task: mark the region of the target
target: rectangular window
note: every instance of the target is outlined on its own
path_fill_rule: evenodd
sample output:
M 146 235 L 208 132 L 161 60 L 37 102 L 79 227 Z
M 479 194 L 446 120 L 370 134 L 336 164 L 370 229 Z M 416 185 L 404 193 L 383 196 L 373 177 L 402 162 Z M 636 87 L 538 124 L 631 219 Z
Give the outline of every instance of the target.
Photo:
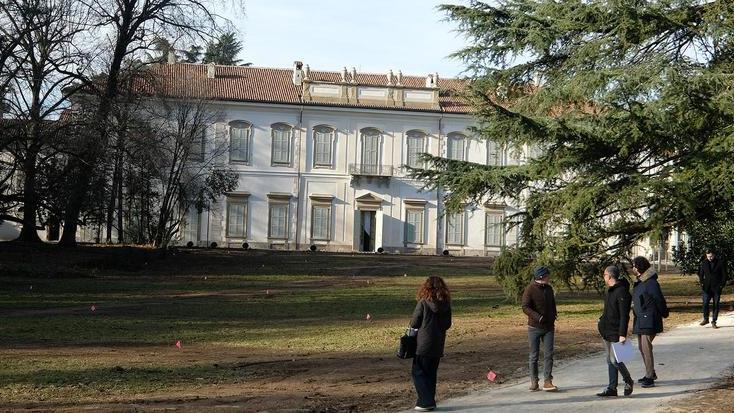
M 271 203 L 269 206 L 269 237 L 277 239 L 288 239 L 288 217 L 289 205 L 286 203 Z
M 407 209 L 406 212 L 405 235 L 405 243 L 411 243 L 422 244 L 423 240 L 424 230 L 423 225 L 424 209 Z
M 247 208 L 247 203 L 246 199 L 238 198 L 227 198 L 227 237 L 236 238 L 246 238 L 247 236 L 246 230 Z
M 190 146 L 188 159 L 193 162 L 203 162 L 205 158 L 205 131 L 200 131 L 202 132 L 196 134 L 196 136 L 192 137 L 191 145 Z
M 446 240 L 447 244 L 452 245 L 464 245 L 464 214 L 460 212 L 461 213 L 450 213 L 446 214 Z
M 504 214 L 500 211 L 486 212 L 486 235 L 485 244 L 488 246 L 505 246 L 505 237 Z
M 487 165 L 492 166 L 501 166 L 502 160 L 502 153 L 500 145 L 493 141 L 487 139 Z
M 447 158 L 454 160 L 465 160 L 464 155 L 464 149 L 465 141 L 463 137 L 459 136 L 449 136 L 447 144 Z
M 285 165 L 290 164 L 290 142 L 291 132 L 290 128 L 274 128 L 272 132 L 272 164 Z
M 230 161 L 237 162 L 249 163 L 251 128 L 245 127 L 231 126 L 230 131 L 230 147 L 229 149 Z
M 184 243 L 191 241 L 196 243 L 200 238 L 201 213 L 195 206 L 191 206 L 188 210 L 186 216 L 185 228 L 184 235 Z
M 420 160 L 420 154 L 424 152 L 424 138 L 421 136 L 408 136 L 407 145 L 407 166 L 411 167 L 418 168 L 422 167 L 422 163 Z
M 321 130 L 314 130 L 314 166 L 332 166 L 332 143 L 333 131 Z
M 331 205 L 314 205 L 312 208 L 312 220 L 311 224 L 312 238 L 314 240 L 330 240 L 330 223 L 331 219 L 330 215 L 331 209 Z

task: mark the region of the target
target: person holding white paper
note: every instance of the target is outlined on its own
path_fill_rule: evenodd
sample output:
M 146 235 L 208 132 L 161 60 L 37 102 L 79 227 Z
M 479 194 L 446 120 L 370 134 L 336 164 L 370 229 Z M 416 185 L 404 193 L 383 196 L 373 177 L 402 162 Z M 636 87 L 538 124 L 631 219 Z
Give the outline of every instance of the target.
M 603 397 L 614 397 L 618 395 L 617 390 L 619 373 L 621 373 L 625 384 L 624 389 L 624 396 L 630 396 L 633 391 L 633 381 L 627 368 L 623 362 L 618 362 L 613 354 L 612 343 L 625 343 L 627 334 L 631 304 L 630 286 L 627 280 L 621 277 L 618 267 L 609 265 L 603 273 L 605 284 L 609 287 L 605 296 L 603 313 L 598 322 L 598 330 L 603 339 L 606 351 L 606 359 L 608 367 L 609 381 L 607 388 L 596 396 Z

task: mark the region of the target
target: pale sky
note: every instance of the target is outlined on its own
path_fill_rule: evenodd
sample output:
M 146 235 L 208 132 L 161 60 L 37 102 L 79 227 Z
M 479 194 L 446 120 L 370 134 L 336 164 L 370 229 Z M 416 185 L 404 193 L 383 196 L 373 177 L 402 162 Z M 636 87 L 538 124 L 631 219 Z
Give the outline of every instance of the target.
M 245 13 L 226 13 L 240 31 L 245 48 L 241 56 L 243 62 L 252 62 L 254 66 L 290 68 L 295 60 L 303 61 L 313 70 L 340 71 L 342 67 L 355 67 L 361 72 L 384 73 L 391 69 L 395 72 L 400 70 L 407 75 L 423 75 L 436 72 L 443 77 L 455 77 L 463 71 L 462 63 L 446 57 L 465 45 L 464 39 L 454 31 L 456 24 L 442 21 L 445 16 L 434 8 L 441 3 L 465 3 L 459 0 L 245 0 Z

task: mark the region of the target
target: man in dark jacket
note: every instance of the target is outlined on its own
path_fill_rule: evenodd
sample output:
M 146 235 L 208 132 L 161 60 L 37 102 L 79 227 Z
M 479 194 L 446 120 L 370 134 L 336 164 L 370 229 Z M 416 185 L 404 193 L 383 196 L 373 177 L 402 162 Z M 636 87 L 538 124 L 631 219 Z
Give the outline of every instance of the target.
M 604 272 L 604 280 L 608 288 L 605 298 L 603 313 L 598 322 L 598 330 L 604 341 L 606 352 L 606 360 L 608 365 L 609 383 L 606 389 L 596 395 L 602 397 L 617 396 L 618 373 L 622 374 L 625 383 L 624 392 L 625 397 L 633 393 L 633 381 L 627 367 L 621 362 L 617 362 L 610 344 L 618 342 L 622 343 L 626 341 L 631 303 L 631 296 L 629 292 L 629 284 L 625 279 L 621 278 L 619 269 L 615 266 L 608 266 Z
M 716 256 L 713 250 L 709 249 L 706 253 L 706 259 L 701 263 L 698 274 L 703 296 L 703 319 L 700 324 L 702 326 L 709 323 L 709 303 L 713 301 L 712 327 L 716 330 L 720 303 L 720 297 L 726 281 L 726 270 L 725 263 Z
M 550 279 L 550 272 L 548 268 L 542 266 L 535 269 L 533 279 L 524 291 L 522 299 L 522 310 L 528 316 L 529 361 L 531 383 L 530 391 L 539 391 L 539 377 L 538 364 L 540 341 L 544 343 L 544 384 L 542 390 L 547 391 L 558 391 L 557 387 L 552 382 L 552 377 L 554 345 L 554 323 L 557 317 L 557 312 L 553 288 L 549 283 Z
M 638 341 L 638 347 L 643 359 L 646 370 L 646 375 L 637 381 L 645 388 L 652 387 L 657 377 L 654 366 L 653 347 L 652 343 L 657 333 L 663 332 L 663 318 L 669 317 L 667 304 L 657 279 L 658 275 L 646 257 L 638 256 L 633 259 L 633 271 L 637 277 L 633 290 L 632 299 L 634 316 L 633 333 L 637 335 Z

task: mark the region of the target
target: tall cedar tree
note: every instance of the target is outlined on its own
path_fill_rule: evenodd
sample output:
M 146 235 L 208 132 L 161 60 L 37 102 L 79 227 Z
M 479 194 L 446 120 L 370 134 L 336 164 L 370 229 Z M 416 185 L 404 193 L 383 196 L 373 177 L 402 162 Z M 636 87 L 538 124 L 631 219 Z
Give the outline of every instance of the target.
M 521 243 L 535 262 L 553 263 L 567 282 L 573 278 L 593 282 L 600 266 L 629 258 L 633 245 L 647 236 L 658 237 L 672 227 L 683 230 L 703 219 L 711 220 L 730 206 L 734 193 L 734 104 L 732 76 L 734 52 L 734 5 L 730 1 L 672 0 L 501 0 L 488 4 L 472 0 L 468 6 L 448 5 L 440 6 L 471 44 L 453 55 L 467 63 L 469 78 L 468 96 L 476 109 L 477 123 L 472 133 L 516 152 L 524 148 L 540 149 L 539 154 L 520 166 L 493 167 L 424 155 L 429 167 L 412 173 L 432 186 L 446 189 L 448 208 L 457 208 L 468 199 L 479 202 L 491 196 L 522 202 L 526 210 L 519 215 Z

